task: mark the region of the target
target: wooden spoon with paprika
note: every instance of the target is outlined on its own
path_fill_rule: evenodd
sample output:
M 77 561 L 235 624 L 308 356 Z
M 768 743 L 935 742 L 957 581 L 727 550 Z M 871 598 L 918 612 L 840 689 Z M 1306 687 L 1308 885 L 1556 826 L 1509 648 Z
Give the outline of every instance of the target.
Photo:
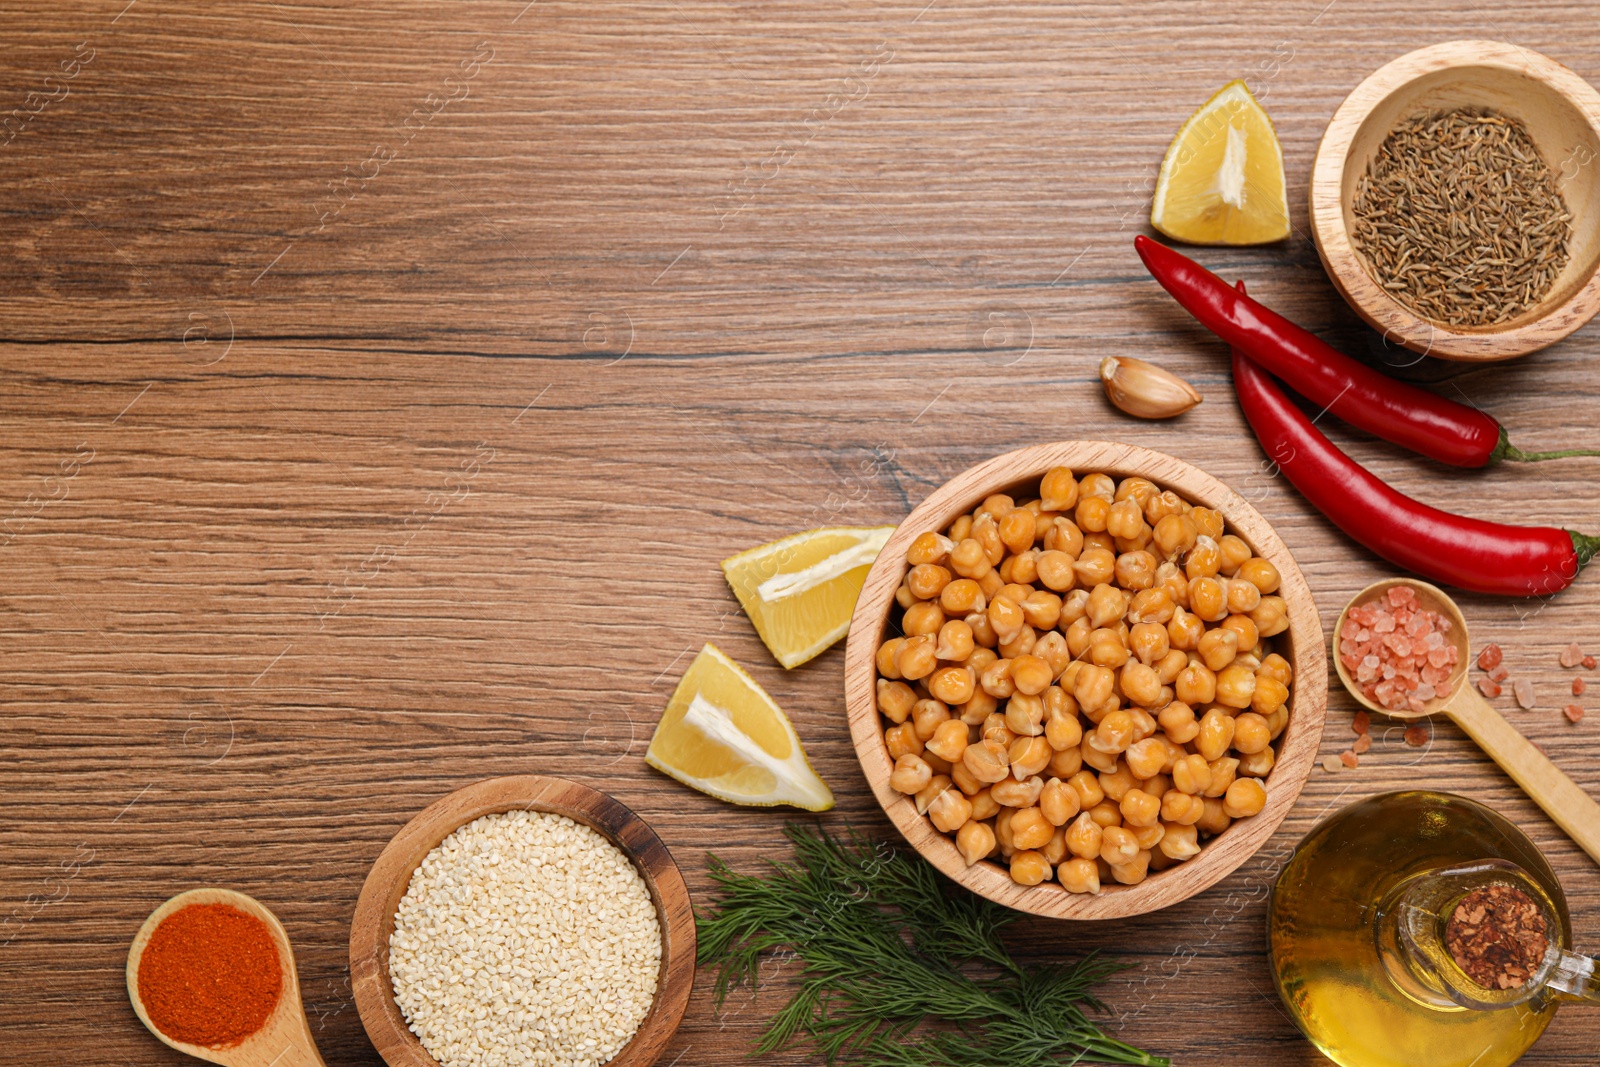
M 192 1057 L 228 1067 L 326 1067 L 314 1043 L 302 1003 L 292 950 L 286 932 L 271 911 L 250 896 L 222 888 L 199 888 L 175 895 L 151 913 L 131 942 L 126 971 L 130 1001 L 141 1022 L 164 1043 Z

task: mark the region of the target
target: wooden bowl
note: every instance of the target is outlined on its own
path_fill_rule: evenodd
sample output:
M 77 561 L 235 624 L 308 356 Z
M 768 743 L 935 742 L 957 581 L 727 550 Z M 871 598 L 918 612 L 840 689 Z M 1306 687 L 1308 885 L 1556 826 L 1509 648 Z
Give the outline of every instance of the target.
M 856 606 L 848 638 L 845 671 L 847 713 L 859 762 L 881 806 L 910 844 L 951 879 L 986 898 L 1026 912 L 1063 919 L 1110 919 L 1151 912 L 1189 898 L 1227 876 L 1262 846 L 1292 808 L 1313 765 L 1326 714 L 1327 674 L 1323 630 L 1308 587 L 1295 561 L 1269 524 L 1238 494 L 1194 466 L 1170 456 L 1134 446 L 1097 442 L 1063 442 L 1030 447 L 995 457 L 960 474 L 933 492 L 895 530 L 868 574 Z M 875 699 L 875 652 L 887 635 L 897 591 L 907 570 L 905 552 L 914 538 L 927 530 L 941 530 L 992 493 L 1035 492 L 1041 476 L 1055 466 L 1067 466 L 1080 475 L 1096 470 L 1118 478 L 1138 474 L 1194 503 L 1220 510 L 1230 530 L 1278 568 L 1291 626 L 1274 641 L 1294 668 L 1289 721 L 1279 740 L 1278 760 L 1266 779 L 1268 803 L 1260 814 L 1238 821 L 1209 841 L 1197 857 L 1152 874 L 1137 886 L 1106 885 L 1098 895 L 1071 894 L 1053 881 L 1027 888 L 1011 880 L 1008 870 L 990 859 L 968 867 L 951 837 L 937 830 L 909 798 L 889 786 L 892 768 Z
M 1499 42 L 1466 40 L 1439 44 L 1403 55 L 1376 71 L 1351 93 L 1329 122 L 1315 159 L 1309 209 L 1315 242 L 1326 270 L 1352 308 L 1383 336 L 1419 353 L 1457 361 L 1497 361 L 1528 354 L 1562 339 L 1590 320 L 1600 305 L 1600 93 L 1567 67 L 1525 48 Z M 1571 259 L 1543 300 L 1515 319 L 1493 327 L 1451 327 L 1423 318 L 1394 299 L 1374 280 L 1351 240 L 1355 188 L 1390 131 L 1399 123 L 1419 114 L 1465 106 L 1486 108 L 1520 120 L 1554 172 L 1572 217 Z
M 686 885 L 668 850 L 653 830 L 627 807 L 602 792 L 555 777 L 511 776 L 482 781 L 454 792 L 433 803 L 403 827 L 380 854 L 361 890 L 350 933 L 350 966 L 354 998 L 364 1026 L 377 1051 L 391 1067 L 440 1067 L 409 1028 L 394 998 L 388 966 L 388 949 L 396 911 L 422 858 L 455 830 L 485 814 L 521 810 L 561 814 L 593 828 L 629 856 L 642 876 L 657 907 L 663 942 L 657 990 L 653 1004 L 634 1037 L 609 1062 L 608 1067 L 647 1067 L 655 1062 L 681 1022 L 693 984 L 696 950 L 694 918 Z

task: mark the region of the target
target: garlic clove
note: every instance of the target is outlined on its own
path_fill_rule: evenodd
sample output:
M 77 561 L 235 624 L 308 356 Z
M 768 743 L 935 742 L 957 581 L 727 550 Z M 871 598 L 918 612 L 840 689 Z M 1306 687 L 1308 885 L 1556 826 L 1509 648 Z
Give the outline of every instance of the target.
M 1107 398 L 1122 411 L 1140 418 L 1154 419 L 1174 417 L 1202 403 L 1202 397 L 1189 383 L 1160 367 L 1138 358 L 1107 356 L 1100 363 L 1100 375 Z

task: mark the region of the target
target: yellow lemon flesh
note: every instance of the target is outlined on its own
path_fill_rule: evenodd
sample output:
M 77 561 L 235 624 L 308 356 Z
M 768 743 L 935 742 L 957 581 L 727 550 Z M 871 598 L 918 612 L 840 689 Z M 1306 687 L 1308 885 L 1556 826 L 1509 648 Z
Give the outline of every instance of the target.
M 1151 210 L 1151 224 L 1156 230 L 1178 241 L 1195 244 L 1248 245 L 1284 240 L 1290 233 L 1281 148 L 1270 119 L 1240 80 L 1228 83 L 1188 119 L 1172 141 L 1161 166 Z
M 893 531 L 893 527 L 832 527 L 809 530 L 747 551 L 723 561 L 722 566 L 730 586 L 767 647 L 786 669 L 804 664 L 837 642 L 848 630 L 854 606 L 870 566 Z
M 825 811 L 835 806 L 831 790 L 814 772 L 788 717 L 744 670 L 708 642 L 683 676 L 659 722 L 645 757 L 647 764 L 700 791 L 732 803 L 751 806 L 790 805 L 812 811 Z

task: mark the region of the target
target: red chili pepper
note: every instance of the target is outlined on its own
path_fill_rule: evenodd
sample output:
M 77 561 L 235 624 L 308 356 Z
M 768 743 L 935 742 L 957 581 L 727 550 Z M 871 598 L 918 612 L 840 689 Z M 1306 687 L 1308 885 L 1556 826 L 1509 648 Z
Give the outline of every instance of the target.
M 1450 514 L 1407 497 L 1372 475 L 1333 445 L 1267 375 L 1236 348 L 1232 352 L 1232 368 L 1240 407 L 1268 456 L 1301 494 L 1345 533 L 1387 560 L 1424 577 L 1476 592 L 1516 596 L 1544 595 L 1567 587 L 1600 549 L 1600 538 L 1553 527 L 1512 526 Z
M 1154 278 L 1203 325 L 1305 397 L 1349 423 L 1410 450 L 1456 466 L 1479 467 L 1504 459 L 1538 460 L 1600 454 L 1596 449 L 1525 453 L 1511 445 L 1501 424 L 1480 410 L 1392 378 L 1341 353 L 1306 330 L 1228 286 L 1222 279 L 1182 254 L 1140 234 L 1135 239 L 1136 250 Z

